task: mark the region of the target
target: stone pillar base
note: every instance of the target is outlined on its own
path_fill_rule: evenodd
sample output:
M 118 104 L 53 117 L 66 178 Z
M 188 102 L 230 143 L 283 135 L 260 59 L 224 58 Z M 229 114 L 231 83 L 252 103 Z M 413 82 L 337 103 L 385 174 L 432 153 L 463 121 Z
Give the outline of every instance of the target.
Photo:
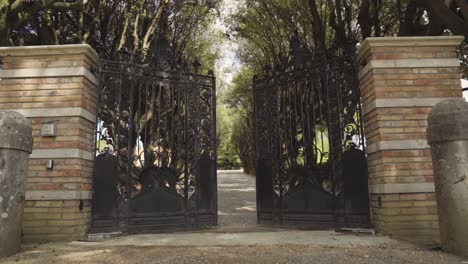
M 86 238 L 90 223 L 91 215 L 91 205 L 89 200 L 62 200 L 40 201 L 29 200 L 25 202 L 23 229 L 24 234 L 23 241 L 28 242 L 64 241 L 71 240 L 78 240 Z
M 437 206 L 434 193 L 421 193 L 407 194 L 371 194 L 371 205 L 373 213 L 373 218 L 376 230 L 380 233 L 406 239 L 407 241 L 419 242 L 430 245 L 439 243 L 439 230 L 437 214 Z

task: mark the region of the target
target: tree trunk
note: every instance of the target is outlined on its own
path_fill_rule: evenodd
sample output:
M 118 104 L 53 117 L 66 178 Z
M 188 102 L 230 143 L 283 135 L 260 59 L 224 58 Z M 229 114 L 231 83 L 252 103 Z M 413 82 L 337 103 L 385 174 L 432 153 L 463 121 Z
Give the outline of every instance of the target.
M 321 18 L 316 5 L 315 0 L 308 0 L 309 4 L 309 8 L 312 16 L 312 26 L 314 38 L 314 41 L 316 48 L 321 49 L 325 49 L 326 45 L 325 28 L 322 18 Z
M 362 38 L 364 39 L 371 36 L 372 28 L 372 23 L 370 15 L 370 0 L 363 0 L 362 4 L 361 4 L 358 16 L 358 22 L 360 26 L 361 30 Z

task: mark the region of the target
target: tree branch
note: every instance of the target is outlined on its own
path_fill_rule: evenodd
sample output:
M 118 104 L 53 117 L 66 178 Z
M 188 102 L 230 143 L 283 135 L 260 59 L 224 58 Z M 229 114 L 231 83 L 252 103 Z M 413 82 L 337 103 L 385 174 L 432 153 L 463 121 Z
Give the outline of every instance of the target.
M 153 36 L 156 30 L 157 25 L 159 22 L 168 5 L 170 1 L 168 0 L 162 0 L 150 24 L 143 38 L 142 48 L 142 52 L 143 58 L 145 58 L 150 45 L 152 40 L 152 36 Z
M 468 37 L 468 23 L 458 16 L 447 6 L 446 6 L 444 2 L 440 0 L 426 0 L 422 2 L 426 8 L 428 12 L 432 14 L 436 19 L 436 23 L 440 23 L 446 27 L 456 35 L 463 35 Z

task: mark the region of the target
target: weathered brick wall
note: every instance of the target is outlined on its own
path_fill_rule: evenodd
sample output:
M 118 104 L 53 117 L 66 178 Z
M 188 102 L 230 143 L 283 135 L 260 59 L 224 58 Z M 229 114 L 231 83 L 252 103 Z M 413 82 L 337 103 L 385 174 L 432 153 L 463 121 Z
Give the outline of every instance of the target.
M 410 37 L 408 38 L 368 38 L 361 46 L 359 51 L 360 71 L 360 82 L 364 116 L 365 130 L 368 148 L 370 193 L 373 221 L 378 232 L 423 243 L 430 243 L 439 241 L 437 209 L 435 197 L 431 155 L 426 136 L 427 118 L 433 106 L 446 98 L 461 97 L 460 72 L 456 49 L 464 37 Z
M 0 74 L 0 109 L 14 110 L 21 113 L 32 120 L 34 141 L 33 152 L 30 157 L 23 228 L 24 241 L 34 241 L 66 240 L 82 238 L 86 233 L 90 222 L 93 158 L 97 94 L 96 90 L 97 80 L 92 73 L 97 66 L 98 56 L 88 45 L 62 45 L 56 46 L 12 47 L 0 48 L 0 59 L 2 63 Z M 56 135 L 52 137 L 41 137 L 41 125 L 53 122 L 56 127 Z M 46 169 L 47 160 L 54 160 L 54 169 Z

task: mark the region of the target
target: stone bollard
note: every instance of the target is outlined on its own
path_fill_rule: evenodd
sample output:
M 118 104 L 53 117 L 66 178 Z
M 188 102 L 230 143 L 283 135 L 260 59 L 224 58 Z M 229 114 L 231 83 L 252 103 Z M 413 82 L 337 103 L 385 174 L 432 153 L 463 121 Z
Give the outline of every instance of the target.
M 18 113 L 10 111 L 0 111 L 0 257 L 6 257 L 18 253 L 20 249 L 23 211 L 23 205 L 25 198 L 26 176 L 27 176 L 29 155 L 32 150 L 32 130 L 31 121 Z
M 428 141 L 431 146 L 439 219 L 440 232 L 442 247 L 445 251 L 468 257 L 468 103 L 463 99 L 452 99 L 441 102 L 434 107 L 428 119 Z

